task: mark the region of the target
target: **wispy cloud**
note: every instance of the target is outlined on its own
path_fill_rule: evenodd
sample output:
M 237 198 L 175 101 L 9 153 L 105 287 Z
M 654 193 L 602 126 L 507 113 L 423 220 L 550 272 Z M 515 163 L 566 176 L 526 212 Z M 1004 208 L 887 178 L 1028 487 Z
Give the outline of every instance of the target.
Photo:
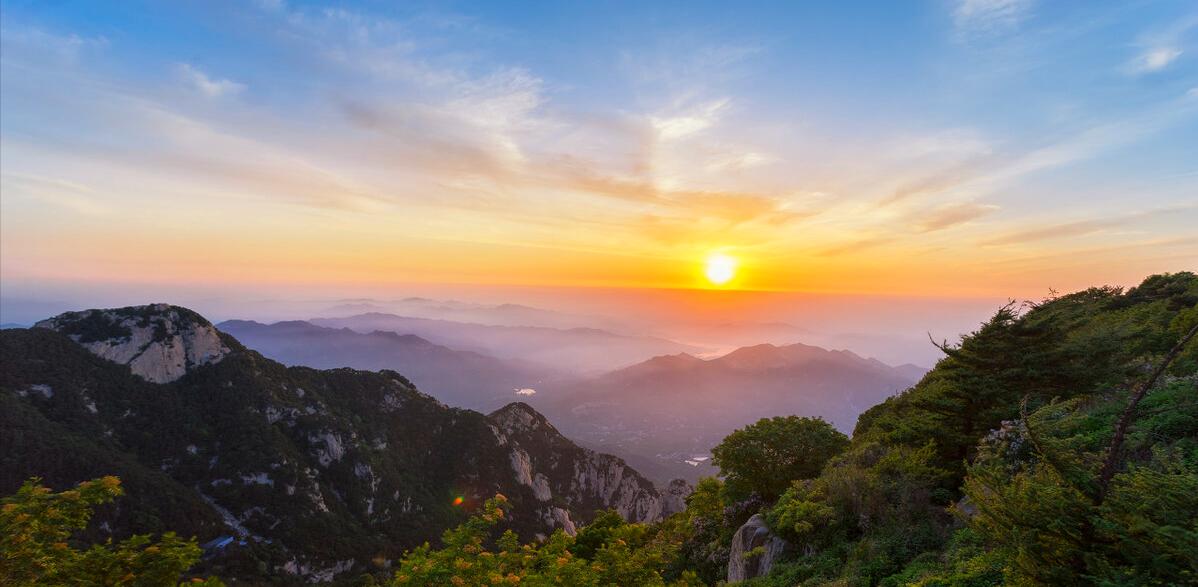
M 99 201 L 93 189 L 77 182 L 54 178 L 31 176 L 5 172 L 0 174 L 0 185 L 6 185 L 5 193 L 10 197 L 32 197 L 62 207 L 79 214 L 94 216 L 109 215 L 113 211 Z
M 826 248 L 817 253 L 821 256 L 838 256 L 876 248 L 896 241 L 898 237 L 888 236 L 879 236 L 859 239 L 842 244 Z
M 1010 29 L 1024 21 L 1030 14 L 1033 4 L 1033 0 L 957 0 L 953 10 L 953 20 L 959 34 L 990 34 Z
M 227 79 L 214 78 L 190 64 L 182 63 L 176 66 L 177 75 L 186 83 L 208 98 L 219 98 L 224 96 L 235 95 L 246 89 L 246 85 Z
M 107 47 L 109 43 L 105 37 L 85 37 L 75 34 L 55 34 L 36 27 L 16 28 L 2 27 L 0 31 L 0 58 L 16 55 L 21 56 L 24 60 L 63 63 L 72 63 L 89 51 L 94 51 Z
M 1164 69 L 1172 63 L 1183 54 L 1183 50 L 1173 47 L 1156 47 L 1148 50 L 1139 56 L 1133 63 L 1131 67 L 1132 71 L 1136 73 L 1147 73 L 1156 72 Z
M 994 205 L 971 202 L 961 202 L 942 205 L 920 216 L 916 224 L 920 232 L 931 232 L 945 229 L 966 223 L 996 211 L 1000 208 Z
M 1054 224 L 1023 230 L 1016 231 L 983 240 L 982 245 L 1007 245 L 1062 238 L 1088 235 L 1127 223 L 1122 219 L 1105 219 L 1103 220 L 1090 220 L 1069 222 Z
M 1153 73 L 1163 71 L 1175 63 L 1185 52 L 1183 48 L 1186 35 L 1198 26 L 1198 12 L 1177 20 L 1167 27 L 1142 35 L 1136 44 L 1141 51 L 1127 64 L 1126 70 L 1133 75 Z
M 1190 211 L 1198 208 L 1198 204 L 1184 204 L 1180 205 L 1144 211 L 1117 217 L 1080 220 L 1049 224 L 999 235 L 982 240 L 982 245 L 1008 245 L 1090 235 L 1125 226 L 1129 226 L 1153 217 Z
M 653 116 L 650 120 L 662 140 L 671 140 L 680 139 L 707 129 L 716 124 L 720 112 L 728 106 L 729 100 L 725 98 L 703 104 L 687 112 L 665 117 Z

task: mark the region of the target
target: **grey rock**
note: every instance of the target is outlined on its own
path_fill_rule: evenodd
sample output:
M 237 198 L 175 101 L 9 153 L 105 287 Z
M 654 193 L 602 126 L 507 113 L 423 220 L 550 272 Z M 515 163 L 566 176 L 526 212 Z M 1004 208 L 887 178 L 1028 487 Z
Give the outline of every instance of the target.
M 730 553 L 727 580 L 729 584 L 767 575 L 777 561 L 790 547 L 789 543 L 770 532 L 761 514 L 755 514 L 743 525 L 738 529 L 733 538 Z M 748 555 L 755 549 L 760 547 L 764 551 L 760 554 Z
M 232 351 L 222 342 L 219 332 L 207 320 L 189 310 L 165 303 L 115 309 L 68 312 L 37 323 L 35 327 L 63 332 L 94 354 L 108 360 L 129 366 L 135 375 L 153 383 L 167 383 L 177 380 L 194 367 L 218 362 Z

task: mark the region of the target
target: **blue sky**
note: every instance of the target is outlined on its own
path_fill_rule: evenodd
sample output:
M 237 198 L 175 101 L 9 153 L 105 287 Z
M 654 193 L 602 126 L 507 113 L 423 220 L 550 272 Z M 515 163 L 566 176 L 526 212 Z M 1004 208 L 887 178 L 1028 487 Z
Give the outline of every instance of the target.
M 1145 273 L 1198 267 L 1198 6 L 1191 2 L 1048 2 L 1033 0 L 938 0 L 923 2 L 765 3 L 636 2 L 336 3 L 167 3 L 3 2 L 0 97 L 3 275 L 9 284 L 115 282 L 191 279 L 242 284 L 407 281 L 576 285 L 689 286 L 703 258 L 716 250 L 740 257 L 749 289 L 994 293 L 1134 282 Z M 200 256 L 188 248 L 198 238 L 227 243 Z

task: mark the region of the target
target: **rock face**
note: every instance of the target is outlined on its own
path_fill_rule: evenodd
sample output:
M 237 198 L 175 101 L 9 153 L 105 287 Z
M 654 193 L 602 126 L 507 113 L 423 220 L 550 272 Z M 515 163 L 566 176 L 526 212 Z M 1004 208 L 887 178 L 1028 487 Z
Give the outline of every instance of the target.
M 684 498 L 693 490 L 684 480 L 676 480 L 664 491 L 657 490 L 652 483 L 617 457 L 581 448 L 563 436 L 540 414 L 526 404 L 516 401 L 487 416 L 494 423 L 497 442 L 510 449 L 510 461 L 516 479 L 531 490 L 536 499 L 544 504 L 539 510 L 545 520 L 554 520 L 554 525 L 571 533 L 576 526 L 586 521 L 569 517 L 568 511 L 592 513 L 597 510 L 614 509 L 627 520 L 635 522 L 654 522 L 685 508 Z
M 766 526 L 764 519 L 760 514 L 755 514 L 743 525 L 738 529 L 733 538 L 730 553 L 727 582 L 733 583 L 767 575 L 777 560 L 789 547 L 789 543 L 771 533 Z M 762 548 L 760 554 L 748 554 L 758 548 Z
M 177 380 L 194 367 L 218 362 L 230 352 L 211 323 L 196 313 L 186 309 L 164 303 L 116 309 L 70 312 L 39 322 L 34 326 L 62 332 L 101 358 L 129 366 L 134 374 L 150 382 L 165 383 Z
M 525 404 L 510 404 L 488 415 L 449 407 L 420 392 L 397 372 L 288 367 L 265 358 L 182 307 L 155 305 L 65 314 L 39 323 L 40 329 L 0 330 L 0 495 L 13 493 L 25 479 L 36 476 L 57 490 L 104 475 L 120 476 L 127 492 L 116 509 L 98 515 L 94 524 L 106 528 L 96 538 L 173 530 L 204 543 L 225 535 L 239 538 L 203 559 L 225 578 L 256 585 L 286 574 L 291 582 L 336 580 L 395 561 L 406 551 L 459 524 L 489 498 L 502 492 L 513 506 L 505 525 L 527 540 L 560 529 L 573 533 L 601 510 L 614 509 L 632 521 L 653 521 L 680 509 L 690 486 L 677 482 L 662 492 L 620 459 L 581 448 L 560 434 L 543 416 Z

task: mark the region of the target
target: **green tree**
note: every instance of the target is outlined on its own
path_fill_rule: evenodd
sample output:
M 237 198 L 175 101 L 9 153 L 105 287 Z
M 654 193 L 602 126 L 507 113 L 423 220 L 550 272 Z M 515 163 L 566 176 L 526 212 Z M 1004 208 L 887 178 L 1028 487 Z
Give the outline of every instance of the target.
M 606 510 L 598 513 L 592 522 L 578 531 L 570 550 L 574 555 L 589 560 L 594 559 L 596 554 L 603 546 L 611 541 L 613 536 L 628 523 L 615 510 Z
M 15 495 L 0 500 L 0 584 L 18 586 L 112 585 L 157 586 L 177 584 L 185 571 L 199 559 L 200 551 L 194 540 L 184 540 L 171 533 L 163 534 L 157 543 L 145 535 L 136 535 L 115 545 L 111 540 L 82 549 L 72 546 L 71 535 L 87 526 L 95 506 L 111 502 L 122 494 L 119 478 L 109 476 L 79 484 L 75 489 L 54 493 L 35 478 L 25 482 Z M 222 585 L 218 579 L 192 581 L 198 584 L 211 586 Z
M 542 542 L 521 544 L 514 532 L 507 530 L 490 547 L 490 537 L 495 528 L 507 515 L 510 506 L 505 496 L 497 495 L 465 523 L 443 534 L 444 549 L 433 550 L 427 543 L 405 555 L 392 581 L 393 586 L 539 585 L 605 586 L 609 585 L 680 586 L 700 584 L 693 573 L 683 573 L 677 580 L 667 581 L 663 576 L 669 564 L 675 559 L 680 538 L 671 525 L 653 527 L 617 521 L 609 515 L 601 515 L 599 527 L 589 531 L 583 528 L 586 543 L 580 546 L 574 538 L 559 530 Z M 589 554 L 590 559 L 576 555 L 574 550 Z
M 755 423 L 732 433 L 713 449 L 713 462 L 725 477 L 727 495 L 734 500 L 745 499 L 755 494 L 768 502 L 775 501 L 791 484 L 793 480 L 814 478 L 828 461 L 849 446 L 849 439 L 821 418 L 789 416 L 762 419 Z
M 726 577 L 731 540 L 737 527 L 744 520 L 732 520 L 725 499 L 723 482 L 713 476 L 700 479 L 693 492 L 686 499 L 686 509 L 667 520 L 663 525 L 676 524 L 682 537 L 673 570 L 669 571 L 671 576 L 680 576 L 683 570 L 691 570 L 706 584 L 714 584 Z

